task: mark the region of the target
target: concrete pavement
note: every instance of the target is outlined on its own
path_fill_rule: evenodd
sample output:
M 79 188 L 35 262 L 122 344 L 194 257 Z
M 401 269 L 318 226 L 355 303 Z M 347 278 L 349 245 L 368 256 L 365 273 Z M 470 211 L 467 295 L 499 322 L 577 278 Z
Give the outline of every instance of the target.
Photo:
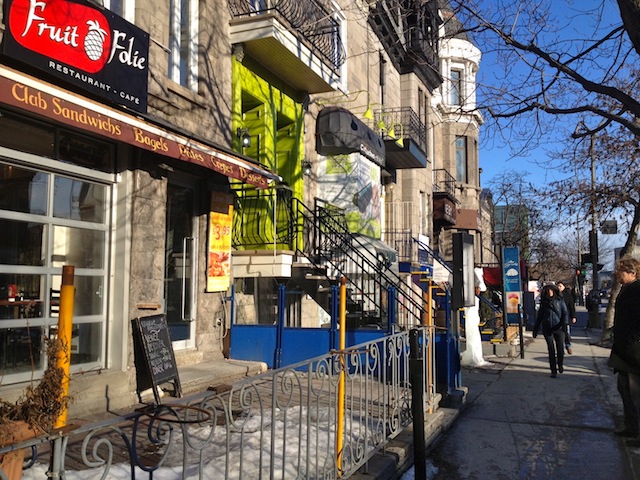
M 587 313 L 583 308 L 578 311 L 578 323 L 573 326 L 573 355 L 565 355 L 565 371 L 556 378 L 550 378 L 546 344 L 541 335 L 534 339 L 526 331 L 524 358 L 509 356 L 509 346 L 499 345 L 494 356 L 492 345 L 486 345 L 485 358 L 491 364 L 485 368 L 463 369 L 462 383 L 468 391 L 460 410 L 439 409 L 436 416 L 426 418 L 429 449 L 428 480 L 498 479 L 569 480 L 610 479 L 623 480 L 640 479 L 640 449 L 631 449 L 612 432 L 622 426 L 622 406 L 616 387 L 616 377 L 606 363 L 611 349 L 598 346 L 600 331 L 586 331 Z M 385 480 L 399 478 L 411 466 L 412 437 L 410 428 L 406 434 L 398 438 L 383 452 L 374 457 L 367 467 L 352 478 Z

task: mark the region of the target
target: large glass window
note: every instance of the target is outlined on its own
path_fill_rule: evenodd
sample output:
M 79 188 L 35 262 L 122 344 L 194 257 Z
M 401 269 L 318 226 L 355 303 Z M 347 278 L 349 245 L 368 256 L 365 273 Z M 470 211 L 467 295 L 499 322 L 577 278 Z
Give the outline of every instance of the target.
M 169 77 L 174 81 L 190 89 L 196 89 L 197 65 L 198 7 L 198 0 L 170 0 L 170 7 L 171 17 L 170 21 L 169 44 L 170 48 L 169 57 Z
M 455 142 L 455 149 L 456 171 L 456 180 L 459 182 L 468 183 L 467 152 L 467 138 L 463 136 L 457 136 Z
M 0 373 L 7 379 L 19 381 L 43 369 L 46 364 L 43 339 L 56 335 L 59 310 L 62 266 L 69 265 L 75 266 L 74 286 L 73 333 L 71 349 L 71 366 L 104 361 L 103 355 L 106 287 L 110 185 L 58 173 L 39 170 L 37 161 L 31 168 L 28 161 L 19 165 L 6 158 L 0 158 L 0 274 Z M 98 142 L 93 147 L 101 151 L 102 143 Z M 77 167 L 64 168 L 71 172 Z M 81 142 L 88 142 L 87 138 L 81 138 Z

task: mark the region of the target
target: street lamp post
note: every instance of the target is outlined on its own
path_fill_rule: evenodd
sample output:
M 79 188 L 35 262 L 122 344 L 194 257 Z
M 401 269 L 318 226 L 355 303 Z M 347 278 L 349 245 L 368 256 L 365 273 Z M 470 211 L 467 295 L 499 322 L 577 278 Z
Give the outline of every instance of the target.
M 592 289 L 590 294 L 591 300 L 589 307 L 589 315 L 588 328 L 597 328 L 601 327 L 599 308 L 598 255 L 598 244 L 597 225 L 596 206 L 595 183 L 595 162 L 594 149 L 595 135 L 598 128 L 590 131 L 586 126 L 584 122 L 580 120 L 572 137 L 579 138 L 589 135 L 590 137 L 589 153 L 591 166 L 591 191 L 590 196 L 591 230 L 589 234 L 589 245 L 590 257 L 592 264 Z
M 591 134 L 590 141 L 589 151 L 591 166 L 591 231 L 589 237 L 590 255 L 592 263 L 592 290 L 598 297 L 592 297 L 588 326 L 590 328 L 600 328 L 599 296 L 598 265 L 599 260 L 598 255 L 598 245 L 597 222 L 596 208 L 595 189 L 595 169 L 594 146 L 594 134 Z

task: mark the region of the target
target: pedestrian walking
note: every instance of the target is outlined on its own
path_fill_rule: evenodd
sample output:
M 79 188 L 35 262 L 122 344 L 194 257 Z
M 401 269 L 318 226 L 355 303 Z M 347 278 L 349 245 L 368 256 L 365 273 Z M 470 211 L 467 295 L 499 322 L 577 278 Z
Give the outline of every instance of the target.
M 615 308 L 613 332 L 613 344 L 609 364 L 617 374 L 617 387 L 623 403 L 624 423 L 624 428 L 615 432 L 619 436 L 633 438 L 626 443 L 630 446 L 640 446 L 640 414 L 640 282 L 638 278 L 640 271 L 640 261 L 630 257 L 625 257 L 616 262 L 616 279 L 622 286 L 615 303 Z
M 568 320 L 568 311 L 565 303 L 562 298 L 558 289 L 555 285 L 545 285 L 542 289 L 540 306 L 538 312 L 535 325 L 533 331 L 533 338 L 537 337 L 538 330 L 542 327 L 542 332 L 545 338 L 547 344 L 551 374 L 551 378 L 556 378 L 558 372 L 563 373 L 563 368 L 565 331 Z
M 569 320 L 566 326 L 565 337 L 565 347 L 568 354 L 572 354 L 571 325 L 576 323 L 576 317 L 575 298 L 572 289 L 566 287 L 562 281 L 556 283 L 559 291 L 567 307 L 569 318 Z

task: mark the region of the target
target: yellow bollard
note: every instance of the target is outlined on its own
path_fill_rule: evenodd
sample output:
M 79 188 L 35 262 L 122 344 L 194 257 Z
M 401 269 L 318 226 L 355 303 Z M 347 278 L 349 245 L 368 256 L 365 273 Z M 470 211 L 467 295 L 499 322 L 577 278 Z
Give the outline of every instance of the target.
M 345 397 L 345 366 L 344 351 L 346 347 L 346 278 L 342 276 L 339 297 L 339 330 L 340 372 L 337 395 L 338 395 L 337 404 L 336 439 L 336 456 L 338 475 L 340 478 L 342 475 L 342 463 L 343 447 L 344 425 Z
M 74 303 L 74 266 L 63 266 L 61 286 L 58 325 L 58 338 L 61 347 L 56 359 L 56 367 L 63 369 L 62 390 L 62 396 L 67 398 L 69 389 L 70 369 L 70 357 L 72 334 L 72 323 Z M 54 425 L 54 428 L 60 428 L 66 425 L 68 411 L 66 406 L 60 414 Z

